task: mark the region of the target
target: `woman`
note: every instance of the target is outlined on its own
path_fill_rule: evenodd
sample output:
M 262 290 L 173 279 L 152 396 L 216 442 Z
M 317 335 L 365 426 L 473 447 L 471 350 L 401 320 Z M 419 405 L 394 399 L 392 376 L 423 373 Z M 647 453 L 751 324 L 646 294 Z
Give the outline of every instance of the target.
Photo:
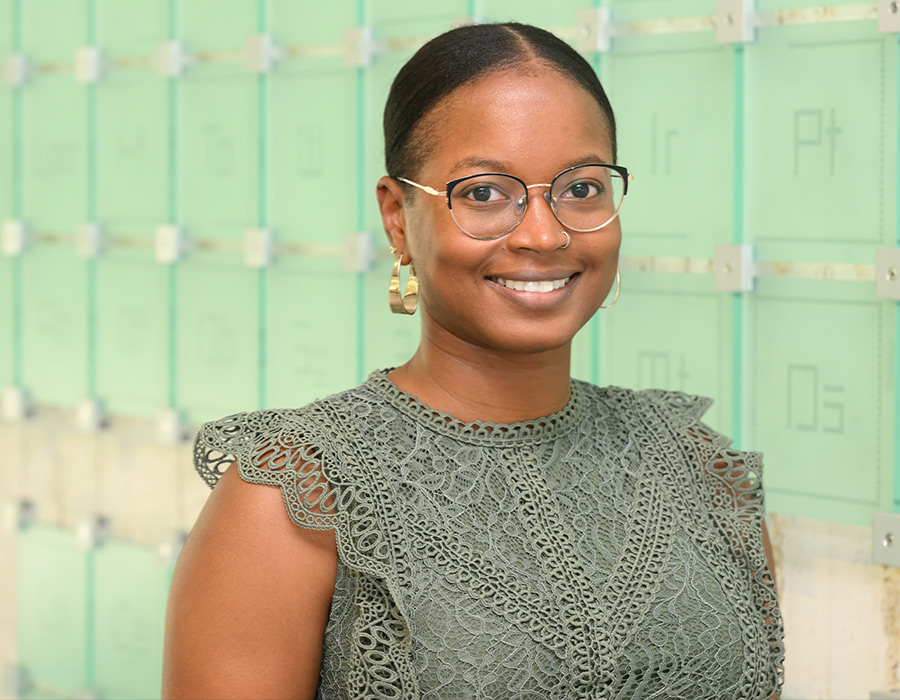
M 673 392 L 603 389 L 569 379 L 571 338 L 620 286 L 617 263 L 621 232 L 617 214 L 630 177 L 616 162 L 615 122 L 607 98 L 589 65 L 564 42 L 536 27 L 507 24 L 472 26 L 450 31 L 421 48 L 394 80 L 384 117 L 387 172 L 376 188 L 385 231 L 397 258 L 389 296 L 395 312 L 421 311 L 422 339 L 416 354 L 402 367 L 374 374 L 361 386 L 298 409 L 245 412 L 203 425 L 196 442 L 196 466 L 214 489 L 185 547 L 170 590 L 164 686 L 168 697 L 375 698 L 771 698 L 780 694 L 783 654 L 781 619 L 763 543 L 759 455 L 728 450 L 728 440 L 697 421 L 710 401 Z M 416 275 L 401 293 L 400 265 Z

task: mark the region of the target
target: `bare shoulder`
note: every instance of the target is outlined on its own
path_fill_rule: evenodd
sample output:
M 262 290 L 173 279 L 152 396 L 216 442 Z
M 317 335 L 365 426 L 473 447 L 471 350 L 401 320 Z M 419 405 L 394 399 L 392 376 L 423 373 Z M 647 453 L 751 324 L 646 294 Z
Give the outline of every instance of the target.
M 336 578 L 337 554 L 334 532 L 303 529 L 290 521 L 279 487 L 245 483 L 231 466 L 213 490 L 193 528 L 177 564 L 170 590 L 167 612 L 163 680 L 163 698 L 213 698 L 314 697 L 321 664 L 323 636 Z

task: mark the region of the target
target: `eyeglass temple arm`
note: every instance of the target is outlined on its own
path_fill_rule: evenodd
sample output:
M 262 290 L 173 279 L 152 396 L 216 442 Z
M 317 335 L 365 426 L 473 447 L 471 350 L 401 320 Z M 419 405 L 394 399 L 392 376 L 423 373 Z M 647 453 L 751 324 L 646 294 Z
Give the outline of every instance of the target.
M 446 191 L 438 191 L 431 187 L 425 186 L 405 178 L 401 177 L 395 178 L 400 181 L 408 184 L 418 188 L 429 194 L 437 196 L 444 196 L 447 194 Z

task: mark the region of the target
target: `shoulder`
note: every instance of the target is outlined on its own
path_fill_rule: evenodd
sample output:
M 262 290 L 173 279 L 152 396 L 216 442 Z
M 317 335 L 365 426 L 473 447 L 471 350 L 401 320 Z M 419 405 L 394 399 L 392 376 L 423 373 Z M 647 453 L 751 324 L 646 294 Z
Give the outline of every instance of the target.
M 630 414 L 636 417 L 654 415 L 676 427 L 684 427 L 698 422 L 713 403 L 713 399 L 705 396 L 673 390 L 655 388 L 638 390 L 612 385 L 602 387 L 578 380 L 573 380 L 590 402 L 603 404 L 615 408 L 617 412 Z

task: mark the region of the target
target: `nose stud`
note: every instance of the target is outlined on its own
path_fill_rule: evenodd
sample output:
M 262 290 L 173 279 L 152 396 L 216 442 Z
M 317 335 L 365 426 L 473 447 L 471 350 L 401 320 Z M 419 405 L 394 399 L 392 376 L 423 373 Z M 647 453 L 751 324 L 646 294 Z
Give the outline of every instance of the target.
M 560 246 L 560 249 L 564 249 L 568 247 L 570 243 L 571 239 L 569 234 L 565 231 L 561 231 L 561 232 L 566 238 L 566 242 L 564 245 Z

